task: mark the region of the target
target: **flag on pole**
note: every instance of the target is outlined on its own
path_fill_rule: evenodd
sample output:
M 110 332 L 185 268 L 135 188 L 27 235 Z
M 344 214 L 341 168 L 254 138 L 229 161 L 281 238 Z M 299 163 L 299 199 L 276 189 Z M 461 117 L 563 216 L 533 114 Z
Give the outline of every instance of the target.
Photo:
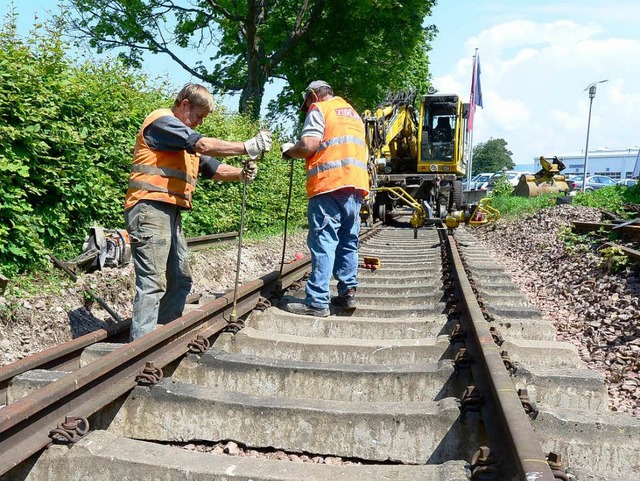
M 480 76 L 481 71 L 480 66 L 479 54 L 477 52 L 474 58 L 472 76 L 470 100 L 470 107 L 468 122 L 468 131 L 472 131 L 473 127 L 473 119 L 476 106 L 483 107 L 481 87 Z

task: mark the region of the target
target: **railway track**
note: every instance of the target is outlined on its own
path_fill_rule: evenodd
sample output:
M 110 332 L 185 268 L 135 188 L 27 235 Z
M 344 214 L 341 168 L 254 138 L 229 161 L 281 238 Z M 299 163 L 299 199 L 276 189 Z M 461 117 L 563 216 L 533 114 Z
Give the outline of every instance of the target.
M 305 295 L 298 280 L 310 269 L 308 258 L 286 266 L 281 280 L 276 273 L 248 283 L 239 290 L 238 315 L 247 316 L 246 323 L 228 324 L 232 301 L 229 294 L 209 302 L 130 344 L 79 342 L 67 351 L 81 354 L 80 368 L 72 371 L 25 371 L 0 369 L 0 380 L 7 384 L 8 405 L 0 411 L 0 467 L 1 481 L 151 479 L 174 480 L 327 480 L 331 479 L 466 480 L 631 480 L 640 477 L 640 464 L 634 460 L 640 443 L 640 421 L 608 411 L 604 376 L 584 369 L 574 346 L 555 341 L 555 328 L 530 306 L 509 278 L 464 229 L 451 236 L 433 227 L 416 231 L 399 224 L 394 227 L 372 228 L 362 238 L 360 254 L 381 258 L 382 268 L 359 272 L 358 308 L 351 316 L 337 309 L 327 318 L 300 317 L 277 308 L 280 303 Z M 210 454 L 232 440 L 235 456 Z M 280 285 L 287 290 L 284 296 L 272 297 Z

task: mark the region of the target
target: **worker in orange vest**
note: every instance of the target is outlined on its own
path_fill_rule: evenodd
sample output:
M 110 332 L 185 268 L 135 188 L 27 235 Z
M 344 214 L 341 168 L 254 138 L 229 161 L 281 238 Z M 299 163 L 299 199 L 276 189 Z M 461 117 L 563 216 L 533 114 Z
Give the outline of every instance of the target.
M 335 96 L 331 86 L 325 81 L 317 80 L 310 83 L 304 91 L 302 108 L 306 115 L 300 140 L 295 144 L 287 143 L 282 146 L 282 159 L 299 158 L 306 159 L 308 207 L 308 245 L 312 258 L 312 272 L 306 286 L 306 296 L 304 302 L 292 302 L 285 305 L 284 310 L 298 314 L 325 317 L 330 314 L 330 303 L 339 306 L 346 310 L 353 310 L 356 306 L 355 294 L 357 286 L 359 215 L 363 199 L 369 190 L 364 124 L 352 106 L 340 97 Z M 337 296 L 330 297 L 329 284 L 332 273 L 337 280 Z
M 137 135 L 129 183 L 124 207 L 126 227 L 130 237 L 136 280 L 136 293 L 134 302 L 130 338 L 134 340 L 154 330 L 158 323 L 167 323 L 181 316 L 192 285 L 192 276 L 188 261 L 188 250 L 181 223 L 181 211 L 192 209 L 192 197 L 198 175 L 220 181 L 252 181 L 257 173 L 256 159 L 271 147 L 271 132 L 262 130 L 252 139 L 242 142 L 230 142 L 206 136 L 193 131 L 214 108 L 213 98 L 203 85 L 188 83 L 178 94 L 171 109 L 158 109 L 148 115 Z M 227 157 L 247 154 L 251 160 L 241 168 L 222 163 L 211 156 Z

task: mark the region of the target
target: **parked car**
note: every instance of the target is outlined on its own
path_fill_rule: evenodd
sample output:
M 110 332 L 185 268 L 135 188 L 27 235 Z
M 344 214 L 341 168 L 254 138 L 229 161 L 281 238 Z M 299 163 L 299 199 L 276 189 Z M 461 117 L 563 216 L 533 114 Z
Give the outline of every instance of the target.
M 492 173 L 480 173 L 475 176 L 472 181 L 472 190 L 487 190 L 489 181 L 494 174 Z
M 638 179 L 626 178 L 625 179 L 621 179 L 616 182 L 617 185 L 623 185 L 621 186 L 631 187 L 638 184 Z
M 510 184 L 515 187 L 518 183 L 521 175 L 531 175 L 531 172 L 525 172 L 507 171 L 506 174 L 507 178 Z M 501 171 L 494 174 L 489 181 L 488 186 L 489 189 L 493 189 L 498 181 L 500 180 L 505 173 Z
M 597 175 L 592 176 L 588 176 L 586 179 L 586 184 L 585 191 L 592 191 L 597 190 L 601 188 L 609 186 L 616 185 L 616 181 L 607 176 Z M 582 190 L 583 178 L 575 179 L 575 183 L 573 188 L 576 190 Z
M 579 175 L 569 175 L 565 177 L 565 180 L 570 190 L 576 190 L 576 184 L 579 180 L 581 181 L 583 176 Z

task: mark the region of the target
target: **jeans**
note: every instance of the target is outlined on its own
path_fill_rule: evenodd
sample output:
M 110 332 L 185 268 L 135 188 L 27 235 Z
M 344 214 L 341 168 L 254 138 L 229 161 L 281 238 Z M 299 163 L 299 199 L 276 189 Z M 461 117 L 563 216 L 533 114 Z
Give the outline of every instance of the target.
M 136 292 L 134 302 L 130 338 L 134 340 L 154 330 L 158 323 L 164 324 L 172 321 L 182 315 L 186 299 L 192 287 L 192 276 L 188 261 L 188 250 L 181 224 L 181 209 L 174 205 L 157 201 L 143 201 L 138 202 L 125 212 L 126 227 L 130 236 L 132 255 L 136 277 Z
M 309 199 L 308 212 L 309 233 L 307 238 L 312 260 L 312 272 L 306 286 L 306 305 L 322 309 L 329 307 L 330 301 L 329 283 L 332 274 L 338 280 L 338 295 L 345 295 L 349 289 L 357 287 L 358 247 L 358 237 L 360 226 L 359 214 L 363 197 L 361 192 L 351 188 L 345 188 L 333 192 L 317 195 Z

